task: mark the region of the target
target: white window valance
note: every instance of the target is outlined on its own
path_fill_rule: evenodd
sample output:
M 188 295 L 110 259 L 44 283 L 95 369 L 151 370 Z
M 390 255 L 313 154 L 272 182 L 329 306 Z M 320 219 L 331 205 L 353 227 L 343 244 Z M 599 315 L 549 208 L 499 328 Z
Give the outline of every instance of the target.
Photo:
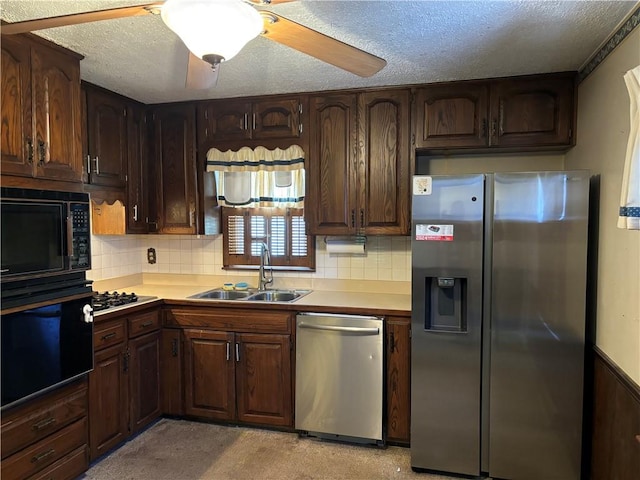
M 286 149 L 269 150 L 263 147 L 250 148 L 245 146 L 237 151 L 221 151 L 215 148 L 210 149 L 207 154 L 207 171 L 214 172 L 216 183 L 218 203 L 223 206 L 242 207 L 266 207 L 270 206 L 299 208 L 303 206 L 305 188 L 304 151 L 299 145 L 293 145 Z
M 627 72 L 624 76 L 630 99 L 630 129 L 624 166 L 621 196 L 617 227 L 632 230 L 640 230 L 640 65 Z

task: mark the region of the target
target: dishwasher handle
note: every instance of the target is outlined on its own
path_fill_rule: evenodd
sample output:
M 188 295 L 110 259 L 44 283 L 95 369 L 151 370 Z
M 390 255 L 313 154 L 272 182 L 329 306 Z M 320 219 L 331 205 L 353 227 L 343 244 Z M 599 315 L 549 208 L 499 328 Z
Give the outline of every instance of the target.
M 356 333 L 364 335 L 377 335 L 380 333 L 380 329 L 377 327 L 356 327 L 336 326 L 326 325 L 310 324 L 299 322 L 297 327 L 301 328 L 318 330 L 342 332 Z

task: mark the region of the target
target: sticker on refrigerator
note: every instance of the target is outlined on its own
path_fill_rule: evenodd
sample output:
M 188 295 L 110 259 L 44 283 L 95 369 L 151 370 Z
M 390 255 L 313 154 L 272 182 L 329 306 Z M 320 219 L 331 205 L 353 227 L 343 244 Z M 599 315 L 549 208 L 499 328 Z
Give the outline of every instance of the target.
M 417 176 L 419 175 L 413 177 L 413 195 L 432 195 L 432 176 Z
M 454 237 L 454 232 L 453 225 L 444 225 L 422 224 L 416 224 L 416 230 L 415 239 L 419 241 L 453 241 Z

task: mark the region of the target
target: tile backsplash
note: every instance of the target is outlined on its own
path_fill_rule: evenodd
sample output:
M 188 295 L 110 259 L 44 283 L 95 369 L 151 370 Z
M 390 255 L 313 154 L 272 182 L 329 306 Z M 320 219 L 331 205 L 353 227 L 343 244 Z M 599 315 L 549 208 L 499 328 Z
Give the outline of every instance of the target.
M 93 235 L 92 240 L 92 268 L 87 277 L 95 281 L 141 273 L 228 275 L 238 275 L 239 270 L 222 270 L 222 236 L 151 235 L 101 236 Z M 335 254 L 327 252 L 323 236 L 316 238 L 316 272 L 278 272 L 278 277 L 295 277 L 320 279 L 371 280 L 410 281 L 411 271 L 411 254 L 410 237 L 368 237 L 364 255 Z M 156 250 L 156 264 L 150 264 L 147 260 L 147 251 L 150 247 Z

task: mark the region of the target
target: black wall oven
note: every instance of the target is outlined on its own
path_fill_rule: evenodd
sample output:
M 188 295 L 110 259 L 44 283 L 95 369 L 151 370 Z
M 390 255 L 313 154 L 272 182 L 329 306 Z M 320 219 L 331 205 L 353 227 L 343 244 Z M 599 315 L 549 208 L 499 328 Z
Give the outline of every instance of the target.
M 93 312 L 91 304 L 92 293 L 81 294 L 3 311 L 1 319 L 1 404 L 3 410 L 73 380 L 93 369 Z

